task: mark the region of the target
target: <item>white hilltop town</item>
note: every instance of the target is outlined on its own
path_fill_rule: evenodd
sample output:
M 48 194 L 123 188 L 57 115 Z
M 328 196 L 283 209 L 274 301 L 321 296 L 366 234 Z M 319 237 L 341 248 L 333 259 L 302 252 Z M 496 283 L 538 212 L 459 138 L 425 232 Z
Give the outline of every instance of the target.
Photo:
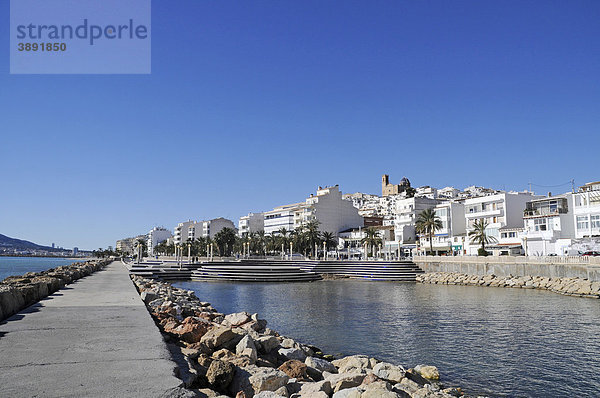
M 275 207 L 271 210 L 253 211 L 239 218 L 236 228 L 233 221 L 223 218 L 199 221 L 188 220 L 178 223 L 172 230 L 162 227 L 155 227 L 146 234 L 117 241 L 116 250 L 128 254 L 134 253 L 137 242 L 143 240 L 150 256 L 159 244 L 177 246 L 199 239 L 209 242 L 224 228 L 232 230 L 241 238 L 256 236 L 273 237 L 302 229 L 309 223 L 316 222 L 321 233 L 329 233 L 337 243 L 326 254 L 335 258 L 366 258 L 368 254 L 363 242 L 368 233 L 375 233 L 380 243 L 377 248 L 370 248 L 373 257 L 389 260 L 425 254 L 456 256 L 476 256 L 481 244 L 472 242 L 468 233 L 474 230 L 476 222 L 485 221 L 485 233 L 491 239 L 486 248 L 492 255 L 527 256 L 579 255 L 600 251 L 600 182 L 590 182 L 568 192 L 555 195 L 537 195 L 530 191 L 505 191 L 471 185 L 462 190 L 452 187 L 437 188 L 429 186 L 413 187 L 407 178 L 403 177 L 398 184 L 391 184 L 388 175 L 382 175 L 380 196 L 361 192 L 343 194 L 338 185 L 321 187 L 300 201 Z M 418 214 L 432 208 L 440 222 L 433 235 L 419 233 L 417 226 Z

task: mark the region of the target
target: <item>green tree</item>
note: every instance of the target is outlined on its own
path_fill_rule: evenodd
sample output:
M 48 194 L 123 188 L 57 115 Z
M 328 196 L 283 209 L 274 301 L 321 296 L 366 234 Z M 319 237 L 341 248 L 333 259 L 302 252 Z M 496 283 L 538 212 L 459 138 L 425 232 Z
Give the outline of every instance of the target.
M 370 247 L 371 247 L 371 256 L 373 253 L 373 248 L 381 244 L 382 244 L 382 240 L 379 235 L 377 230 L 372 227 L 368 227 L 364 229 L 365 235 L 365 237 L 361 239 L 361 243 L 366 244 Z
M 326 231 L 321 233 L 321 238 L 323 243 L 324 241 L 327 252 L 331 246 L 335 247 L 337 244 L 337 240 L 332 232 L 328 232 Z
M 319 221 L 317 220 L 312 220 L 303 225 L 302 231 L 303 229 L 302 233 L 304 236 L 305 243 L 309 248 L 314 257 L 318 254 L 314 252 L 316 244 L 317 246 L 320 242 Z
M 487 236 L 486 229 L 488 226 L 490 224 L 483 219 L 479 219 L 474 222 L 473 226 L 473 230 L 468 233 L 472 243 L 480 243 L 481 247 L 478 254 L 484 256 L 488 255 L 485 249 L 485 245 L 497 242 L 496 238 L 492 236 Z
M 433 247 L 432 243 L 435 232 L 443 227 L 442 223 L 440 219 L 435 212 L 434 208 L 430 208 L 424 210 L 418 214 L 416 221 L 415 226 L 417 233 L 426 235 L 429 239 L 430 247 L 430 251 L 433 255 Z
M 138 238 L 135 244 L 137 251 L 136 249 L 136 257 L 138 252 L 139 253 L 137 250 L 139 250 L 141 249 L 142 254 L 142 258 L 148 255 L 147 250 L 147 243 L 145 239 L 140 238 L 139 240 Z
M 234 245 L 236 241 L 236 234 L 234 229 L 225 227 L 227 228 L 224 228 L 216 234 L 214 239 L 218 249 L 220 256 L 230 256 L 232 252 Z

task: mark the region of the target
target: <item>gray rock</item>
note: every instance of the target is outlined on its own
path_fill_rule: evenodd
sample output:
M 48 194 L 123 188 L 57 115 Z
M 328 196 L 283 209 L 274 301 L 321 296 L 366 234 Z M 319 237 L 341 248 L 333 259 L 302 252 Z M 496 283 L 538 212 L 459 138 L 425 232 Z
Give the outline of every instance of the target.
M 218 326 L 211 329 L 205 334 L 201 338 L 200 342 L 207 347 L 214 350 L 216 348 L 228 342 L 237 337 L 237 335 L 230 328 L 222 326 Z
M 302 350 L 298 348 L 279 348 L 278 353 L 288 358 L 289 359 L 293 359 L 298 360 L 304 362 L 306 358 L 306 355 L 303 350 Z
M 272 336 L 260 336 L 256 341 L 260 347 L 261 352 L 269 353 L 280 345 L 279 341 L 276 337 Z
M 231 363 L 218 360 L 213 360 L 209 367 L 207 372 L 206 377 L 209 383 L 216 389 L 220 391 L 225 391 L 233 380 L 233 376 L 235 372 L 235 367 Z
M 229 325 L 234 326 L 238 326 L 243 324 L 251 320 L 250 315 L 246 312 L 238 312 L 240 313 L 235 313 L 226 315 L 224 319 L 224 322 Z
M 307 357 L 305 361 L 305 364 L 310 367 L 314 368 L 322 372 L 337 373 L 337 368 L 330 362 L 326 360 L 318 358 L 312 357 Z
M 362 392 L 359 388 L 355 387 L 339 391 L 333 394 L 332 398 L 360 398 L 362 393 Z
M 368 356 L 362 355 L 352 355 L 336 360 L 332 361 L 332 364 L 336 366 L 340 373 L 352 372 L 358 370 L 365 370 L 371 368 L 371 364 Z
M 257 359 L 257 350 L 253 340 L 251 336 L 246 334 L 236 346 L 236 355 L 243 355 L 247 356 L 254 361 L 258 360 Z
M 274 391 L 286 385 L 290 377 L 283 372 L 272 368 L 256 368 L 251 376 L 249 377 L 249 381 L 253 388 L 255 393 L 258 393 L 264 391 Z
M 390 363 L 384 362 L 379 362 L 373 369 L 373 374 L 379 378 L 385 380 L 389 381 L 393 383 L 399 383 L 404 377 L 406 372 L 404 368 L 400 366 L 394 365 Z
M 304 397 L 306 395 L 319 392 L 324 392 L 328 396 L 333 392 L 332 387 L 330 381 L 325 380 L 320 382 L 312 383 L 307 383 L 303 384 L 300 390 L 300 394 Z
M 289 338 L 285 338 L 281 343 L 281 346 L 284 348 L 294 348 L 296 344 L 294 340 Z

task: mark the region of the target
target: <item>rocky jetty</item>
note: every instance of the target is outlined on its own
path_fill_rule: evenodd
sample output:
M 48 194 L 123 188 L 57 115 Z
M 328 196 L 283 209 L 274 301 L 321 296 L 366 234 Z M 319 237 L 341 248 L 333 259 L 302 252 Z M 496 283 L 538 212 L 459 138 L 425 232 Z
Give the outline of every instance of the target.
M 561 278 L 553 278 L 537 276 L 497 276 L 492 274 L 483 276 L 449 272 L 434 272 L 423 274 L 417 276 L 417 282 L 437 284 L 505 287 L 531 289 L 539 289 L 546 290 L 565 295 L 592 298 L 600 298 L 600 282 L 594 282 L 584 279 L 575 277 Z
M 163 333 L 172 353 L 177 348 L 183 360 L 177 360 L 179 367 L 177 371 L 185 387 L 171 393 L 173 397 L 205 397 L 268 398 L 272 397 L 345 398 L 395 397 L 408 398 L 448 398 L 462 396 L 460 388 L 444 388 L 440 382 L 439 371 L 433 366 L 420 365 L 409 369 L 362 355 L 355 355 L 336 359 L 311 345 L 301 343 L 267 328 L 267 322 L 257 315 L 244 312 L 229 314 L 220 313 L 208 303 L 200 301 L 192 291 L 175 288 L 168 283 L 131 276 L 143 300 Z
M 86 262 L 76 263 L 66 266 L 62 266 L 37 273 L 32 272 L 19 276 L 11 276 L 0 282 L 0 321 L 13 315 L 25 308 L 33 304 L 46 297 L 67 285 L 81 278 L 89 275 L 101 269 L 112 261 L 110 260 L 94 260 Z

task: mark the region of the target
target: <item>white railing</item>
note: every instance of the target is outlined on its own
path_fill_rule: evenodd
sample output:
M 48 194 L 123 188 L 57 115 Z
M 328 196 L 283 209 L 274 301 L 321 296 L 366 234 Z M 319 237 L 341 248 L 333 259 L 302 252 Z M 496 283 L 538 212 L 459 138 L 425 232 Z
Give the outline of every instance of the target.
M 495 263 L 518 264 L 569 264 L 596 265 L 600 266 L 600 257 L 582 256 L 489 256 L 485 257 L 481 256 L 414 256 L 413 261 L 417 263 L 422 262 L 458 263 Z

